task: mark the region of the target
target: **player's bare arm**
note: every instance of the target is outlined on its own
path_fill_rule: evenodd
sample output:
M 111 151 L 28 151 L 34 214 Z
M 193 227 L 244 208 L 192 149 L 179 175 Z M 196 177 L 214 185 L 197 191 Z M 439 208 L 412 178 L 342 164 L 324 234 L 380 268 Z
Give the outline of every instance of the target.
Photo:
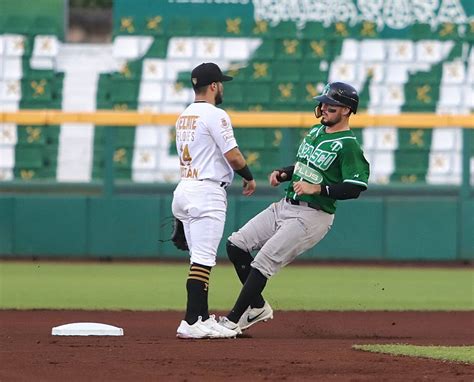
M 298 196 L 305 195 L 309 195 L 320 194 L 321 190 L 321 185 L 317 184 L 312 184 L 305 181 L 299 181 L 294 183 L 293 187 Z
M 245 159 L 237 146 L 224 154 L 225 157 L 229 163 L 236 173 L 243 177 L 243 189 L 242 193 L 244 196 L 248 196 L 252 195 L 255 191 L 256 187 L 256 183 L 248 167 Z

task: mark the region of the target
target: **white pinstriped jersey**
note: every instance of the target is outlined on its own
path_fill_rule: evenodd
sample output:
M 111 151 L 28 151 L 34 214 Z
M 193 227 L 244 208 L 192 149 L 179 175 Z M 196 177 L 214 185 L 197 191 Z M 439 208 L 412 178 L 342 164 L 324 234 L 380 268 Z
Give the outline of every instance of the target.
M 226 112 L 207 102 L 195 102 L 188 106 L 179 117 L 176 123 L 176 145 L 180 161 L 181 179 L 198 180 L 203 180 L 207 179 L 213 181 L 231 183 L 234 175 L 234 171 L 225 158 L 224 154 L 237 146 L 231 123 L 230 118 Z

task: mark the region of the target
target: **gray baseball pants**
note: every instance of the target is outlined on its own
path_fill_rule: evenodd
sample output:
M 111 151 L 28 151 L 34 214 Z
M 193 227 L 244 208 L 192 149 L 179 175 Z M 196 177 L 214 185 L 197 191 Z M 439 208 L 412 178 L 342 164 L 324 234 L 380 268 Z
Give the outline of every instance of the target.
M 229 240 L 238 247 L 249 252 L 259 250 L 250 266 L 259 270 L 265 277 L 269 278 L 274 275 L 282 268 L 293 261 L 296 257 L 317 244 L 325 236 L 332 226 L 334 215 L 305 206 L 293 205 L 283 199 L 278 202 L 273 203 L 266 209 L 247 222 L 244 226 L 230 236 Z

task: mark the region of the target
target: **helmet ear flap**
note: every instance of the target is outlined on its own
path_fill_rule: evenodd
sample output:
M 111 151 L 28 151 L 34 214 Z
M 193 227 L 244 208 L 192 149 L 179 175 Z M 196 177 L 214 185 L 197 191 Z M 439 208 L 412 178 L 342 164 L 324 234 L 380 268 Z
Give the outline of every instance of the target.
M 321 103 L 320 103 L 315 107 L 314 111 L 314 115 L 315 113 L 316 118 L 320 118 L 322 116 L 321 107 Z

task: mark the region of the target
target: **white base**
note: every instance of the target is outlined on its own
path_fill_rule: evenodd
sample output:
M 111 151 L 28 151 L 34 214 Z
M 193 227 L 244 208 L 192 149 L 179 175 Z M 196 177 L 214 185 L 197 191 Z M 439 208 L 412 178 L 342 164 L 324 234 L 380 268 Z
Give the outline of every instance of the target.
M 63 336 L 123 336 L 124 334 L 123 329 L 121 328 L 110 325 L 98 323 L 82 322 L 77 323 L 73 323 L 67 324 L 52 328 L 52 335 Z

